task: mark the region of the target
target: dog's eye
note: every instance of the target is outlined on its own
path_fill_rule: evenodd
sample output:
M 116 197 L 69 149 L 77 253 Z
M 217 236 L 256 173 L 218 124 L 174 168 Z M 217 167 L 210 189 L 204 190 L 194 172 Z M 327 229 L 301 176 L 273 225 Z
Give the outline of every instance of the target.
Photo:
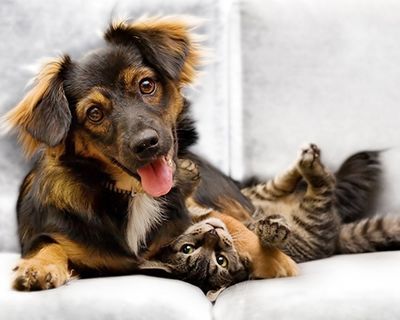
M 143 94 L 151 94 L 155 91 L 156 87 L 156 85 L 155 81 L 149 78 L 145 78 L 141 80 L 139 84 L 140 92 Z
M 96 106 L 91 106 L 87 111 L 87 116 L 89 120 L 95 123 L 99 123 L 103 119 L 104 115 L 100 108 Z
M 193 252 L 195 248 L 194 247 L 193 245 L 189 244 L 184 244 L 181 248 L 181 250 L 179 250 L 185 254 L 189 254 Z
M 227 268 L 228 266 L 228 262 L 227 258 L 220 254 L 216 256 L 216 260 L 219 265 L 224 268 Z

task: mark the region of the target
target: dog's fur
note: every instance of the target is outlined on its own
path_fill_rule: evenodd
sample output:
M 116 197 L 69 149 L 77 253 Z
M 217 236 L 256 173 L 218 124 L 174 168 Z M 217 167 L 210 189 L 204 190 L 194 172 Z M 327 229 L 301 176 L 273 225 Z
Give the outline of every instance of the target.
M 19 234 L 22 251 L 22 259 L 16 268 L 14 287 L 21 290 L 44 289 L 59 286 L 67 281 L 73 268 L 79 275 L 128 273 L 136 270 L 141 254 L 152 244 L 161 244 L 184 230 L 189 221 L 184 203 L 184 182 L 179 180 L 179 169 L 174 174 L 175 185 L 169 193 L 160 197 L 152 197 L 144 192 L 136 169 L 161 158 L 176 163 L 178 153 L 184 153 L 197 137 L 188 113 L 188 105 L 180 90 L 192 82 L 200 62 L 200 47 L 190 33 L 190 25 L 178 19 L 165 18 L 141 21 L 132 23 L 122 22 L 112 24 L 105 34 L 105 46 L 89 53 L 78 61 L 72 61 L 68 55 L 48 62 L 38 75 L 34 86 L 17 106 L 5 116 L 10 127 L 17 129 L 19 138 L 28 157 L 36 156 L 37 160 L 21 186 L 17 207 Z M 140 138 L 150 129 L 158 140 L 143 151 Z M 141 91 L 141 79 L 151 79 L 155 89 L 149 93 Z

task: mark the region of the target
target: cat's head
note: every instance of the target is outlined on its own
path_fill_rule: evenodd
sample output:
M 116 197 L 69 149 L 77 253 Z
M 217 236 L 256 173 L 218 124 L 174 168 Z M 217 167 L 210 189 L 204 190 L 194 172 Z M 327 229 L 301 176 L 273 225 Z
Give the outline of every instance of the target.
M 221 220 L 214 218 L 208 218 L 192 225 L 187 229 L 171 243 L 160 251 L 156 257 L 156 261 L 167 267 L 173 276 L 193 284 L 201 288 L 211 300 L 214 300 L 223 289 L 232 284 L 245 280 L 249 278 L 248 267 L 248 263 L 245 258 L 241 258 L 234 246 L 233 240 L 225 225 Z

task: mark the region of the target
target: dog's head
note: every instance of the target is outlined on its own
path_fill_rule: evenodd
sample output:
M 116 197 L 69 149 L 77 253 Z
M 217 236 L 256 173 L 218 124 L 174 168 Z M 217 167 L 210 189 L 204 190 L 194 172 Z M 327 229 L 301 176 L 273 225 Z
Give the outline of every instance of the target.
M 176 123 L 184 107 L 184 99 L 180 90 L 193 81 L 199 62 L 200 48 L 190 33 L 190 26 L 184 21 L 169 19 L 153 19 L 131 23 L 122 22 L 112 24 L 105 34 L 106 46 L 91 52 L 78 61 L 72 61 L 67 55 L 46 64 L 37 77 L 36 84 L 18 105 L 6 115 L 9 125 L 19 130 L 19 136 L 27 155 L 33 155 L 41 146 L 54 155 L 60 155 L 72 152 L 77 155 L 98 160 L 112 175 L 128 175 L 140 181 L 144 190 L 151 195 L 158 196 L 168 193 L 173 184 L 174 162 L 176 151 Z

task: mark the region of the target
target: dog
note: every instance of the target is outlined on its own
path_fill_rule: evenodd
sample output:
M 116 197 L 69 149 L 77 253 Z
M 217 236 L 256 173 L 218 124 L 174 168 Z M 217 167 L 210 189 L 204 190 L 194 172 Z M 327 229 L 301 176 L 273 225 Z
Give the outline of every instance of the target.
M 33 87 L 16 107 L 5 116 L 10 129 L 16 130 L 26 155 L 37 159 L 22 183 L 17 205 L 18 229 L 22 257 L 15 269 L 13 287 L 18 290 L 39 290 L 57 287 L 67 282 L 75 273 L 82 276 L 134 273 L 140 263 L 142 253 L 151 246 L 156 247 L 183 231 L 190 221 L 184 202 L 184 186 L 180 182 L 177 168 L 178 154 L 183 152 L 198 139 L 188 112 L 189 105 L 182 93 L 182 89 L 193 82 L 201 63 L 201 46 L 192 35 L 190 23 L 176 18 L 156 18 L 139 21 L 112 23 L 104 35 L 104 46 L 88 53 L 76 62 L 66 55 L 48 62 L 39 73 Z

